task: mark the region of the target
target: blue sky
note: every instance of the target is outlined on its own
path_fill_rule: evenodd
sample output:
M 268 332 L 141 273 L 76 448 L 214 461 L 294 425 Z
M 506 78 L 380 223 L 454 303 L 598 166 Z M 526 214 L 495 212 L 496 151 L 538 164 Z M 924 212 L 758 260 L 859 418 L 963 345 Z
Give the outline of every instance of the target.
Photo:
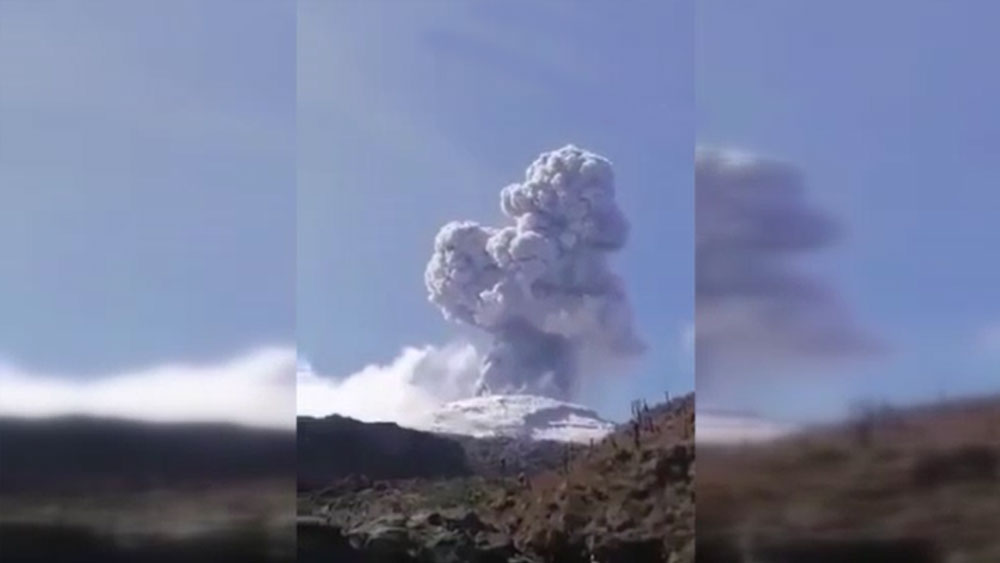
M 403 346 L 445 343 L 464 334 L 427 302 L 421 277 L 435 231 L 449 219 L 499 223 L 498 190 L 517 179 L 537 153 L 574 141 L 615 161 L 622 207 L 634 226 L 630 244 L 614 261 L 631 291 L 639 331 L 651 347 L 628 376 L 592 387 L 582 400 L 619 417 L 632 397 L 691 389 L 694 378 L 682 335 L 693 316 L 692 142 L 732 145 L 791 160 L 804 171 L 812 200 L 846 223 L 847 238 L 808 263 L 840 289 L 862 323 L 890 343 L 890 354 L 867 363 L 792 375 L 778 387 L 755 385 L 735 389 L 744 405 L 792 419 L 833 414 L 862 396 L 903 401 L 1000 390 L 1000 278 L 996 149 L 1000 139 L 1000 80 L 992 70 L 1000 43 L 992 29 L 1000 8 L 992 1 L 835 2 L 702 0 L 637 2 L 626 11 L 616 2 L 511 2 L 499 3 L 303 1 L 296 3 L 267 0 L 140 2 L 96 0 L 85 3 L 0 0 L 0 306 L 0 360 L 30 372 L 56 372 L 83 379 L 171 362 L 216 362 L 264 346 L 298 346 L 323 374 L 343 375 L 395 358 Z
M 453 218 L 499 223 L 499 188 L 523 178 L 524 169 L 539 153 L 572 142 L 610 158 L 615 164 L 621 205 L 633 226 L 630 243 L 614 261 L 631 291 L 639 330 L 651 348 L 627 377 L 591 389 L 582 400 L 613 416 L 627 415 L 629 399 L 694 388 L 690 356 L 681 343 L 685 326 L 693 317 L 693 201 L 691 164 L 694 120 L 693 69 L 693 2 L 646 1 L 627 11 L 614 2 L 590 2 L 584 11 L 571 2 L 438 3 L 372 2 L 318 2 L 299 2 L 298 57 L 298 247 L 297 309 L 299 349 L 321 374 L 348 375 L 371 363 L 390 362 L 405 345 L 443 344 L 462 335 L 427 301 L 422 275 L 437 228 Z
M 997 259 L 1000 169 L 995 164 L 1000 140 L 1000 78 L 994 71 L 1000 40 L 995 31 L 1000 5 L 990 1 L 827 2 L 702 0 L 696 16 L 697 138 L 700 143 L 736 146 L 789 160 L 804 171 L 812 200 L 843 221 L 848 234 L 839 245 L 810 260 L 810 267 L 832 279 L 862 322 L 886 339 L 893 350 L 884 358 L 822 374 L 797 373 L 782 382 L 741 388 L 741 404 L 777 416 L 800 418 L 833 415 L 858 398 L 883 398 L 901 402 L 1000 390 L 1000 263 Z
M 0 359 L 28 372 L 44 372 L 86 378 L 172 362 L 217 362 L 262 346 L 294 346 L 295 206 L 295 3 L 266 0 L 37 2 L 5 0 L 0 1 L 0 229 Z

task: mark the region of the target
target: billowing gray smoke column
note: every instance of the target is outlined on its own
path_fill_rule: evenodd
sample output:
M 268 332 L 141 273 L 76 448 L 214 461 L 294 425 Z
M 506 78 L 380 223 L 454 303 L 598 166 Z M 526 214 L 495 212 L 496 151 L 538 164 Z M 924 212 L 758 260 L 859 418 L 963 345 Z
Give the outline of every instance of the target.
M 774 366 L 790 360 L 825 360 L 869 354 L 881 350 L 881 343 L 857 326 L 837 293 L 823 279 L 797 272 L 786 260 L 795 255 L 818 251 L 832 244 L 839 234 L 839 226 L 826 214 L 805 204 L 803 185 L 798 170 L 784 163 L 727 150 L 701 149 L 697 152 L 695 170 L 696 214 L 696 356 L 699 393 L 712 392 L 728 374 L 723 364 L 733 365 L 741 376 L 751 364 Z
M 571 145 L 539 156 L 527 169 L 525 181 L 505 187 L 500 194 L 502 211 L 514 224 L 493 229 L 473 222 L 450 222 L 438 232 L 424 277 L 431 301 L 439 307 L 446 318 L 478 327 L 492 334 L 493 344 L 482 362 L 479 393 L 535 393 L 563 399 L 572 397 L 581 377 L 580 354 L 582 350 L 613 358 L 635 355 L 644 347 L 633 331 L 631 308 L 621 280 L 608 268 L 607 255 L 624 247 L 630 228 L 615 201 L 615 186 L 612 165 L 607 159 Z

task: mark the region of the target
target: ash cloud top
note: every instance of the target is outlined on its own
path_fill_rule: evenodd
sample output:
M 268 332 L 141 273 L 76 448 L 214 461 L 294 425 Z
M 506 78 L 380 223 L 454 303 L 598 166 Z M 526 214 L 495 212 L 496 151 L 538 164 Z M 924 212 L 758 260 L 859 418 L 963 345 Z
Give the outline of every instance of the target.
M 729 150 L 704 148 L 697 150 L 695 171 L 696 207 L 696 357 L 700 389 L 712 389 L 717 379 L 725 377 L 721 367 L 726 361 L 773 363 L 791 360 L 826 360 L 868 355 L 882 350 L 882 343 L 857 325 L 840 296 L 824 279 L 797 271 L 788 263 L 788 258 L 824 249 L 837 241 L 841 228 L 828 214 L 806 203 L 803 181 L 799 171 L 786 163 Z
M 627 243 L 630 226 L 615 201 L 615 181 L 611 162 L 597 154 L 569 145 L 539 156 L 527 169 L 524 181 L 502 188 L 500 196 L 501 209 L 513 224 L 499 227 L 484 226 L 467 220 L 448 223 L 438 233 L 424 277 L 431 302 L 438 306 L 447 319 L 480 328 L 492 336 L 492 344 L 482 361 L 477 389 L 479 393 L 534 393 L 565 399 L 572 397 L 584 372 L 581 356 L 615 358 L 633 356 L 644 348 L 633 328 L 631 308 L 622 280 L 609 269 L 607 256 Z

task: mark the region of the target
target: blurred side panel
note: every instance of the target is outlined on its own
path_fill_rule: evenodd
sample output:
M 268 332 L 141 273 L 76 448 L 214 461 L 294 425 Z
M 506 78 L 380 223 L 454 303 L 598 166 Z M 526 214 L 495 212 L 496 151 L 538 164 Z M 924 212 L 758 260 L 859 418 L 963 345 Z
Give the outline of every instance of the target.
M 0 0 L 0 312 L 0 559 L 4 561 L 290 561 L 294 556 L 294 518 L 295 3 L 266 0 L 175 1 L 94 0 L 89 2 Z
M 696 297 L 698 561 L 998 561 L 1000 555 L 1000 337 L 1000 266 L 993 251 L 1000 244 L 997 152 L 1000 148 L 1000 81 L 993 69 L 1000 44 L 992 24 L 1000 15 L 996 2 L 815 2 L 703 0 L 697 18 Z

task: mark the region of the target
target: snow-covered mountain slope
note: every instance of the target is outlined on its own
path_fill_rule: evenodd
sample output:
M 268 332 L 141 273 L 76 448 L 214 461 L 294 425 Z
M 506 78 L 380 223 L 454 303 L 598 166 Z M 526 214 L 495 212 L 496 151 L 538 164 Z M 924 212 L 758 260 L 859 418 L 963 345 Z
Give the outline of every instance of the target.
M 696 441 L 700 443 L 715 444 L 731 444 L 766 441 L 782 437 L 795 431 L 795 426 L 788 424 L 782 423 L 747 414 L 716 411 L 698 411 L 696 415 Z
M 447 403 L 429 417 L 428 422 L 420 429 L 440 433 L 467 435 L 478 437 L 521 437 L 539 440 L 549 440 L 585 443 L 592 439 L 598 440 L 614 430 L 614 424 L 603 419 L 594 411 L 585 407 L 545 397 L 532 395 L 493 395 L 472 398 Z

